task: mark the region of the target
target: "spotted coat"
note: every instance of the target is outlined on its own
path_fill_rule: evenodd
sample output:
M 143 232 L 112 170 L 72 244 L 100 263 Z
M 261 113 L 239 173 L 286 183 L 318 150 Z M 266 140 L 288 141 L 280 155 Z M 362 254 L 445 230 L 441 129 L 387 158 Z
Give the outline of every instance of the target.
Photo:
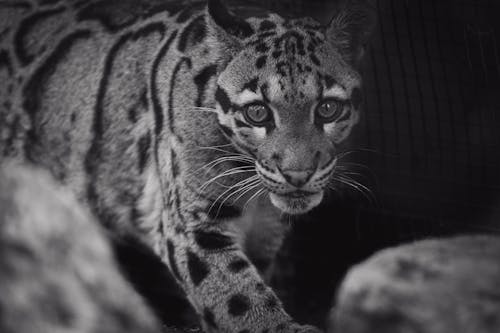
M 196 2 L 153 0 L 19 0 L 0 3 L 0 154 L 42 166 L 76 194 L 111 231 L 120 235 L 133 235 L 151 247 L 167 265 L 195 308 L 207 332 L 312 332 L 316 329 L 294 323 L 253 262 L 266 267 L 280 246 L 286 227 L 279 222 L 280 210 L 290 214 L 305 212 L 319 203 L 335 169 L 338 149 L 358 120 L 361 101 L 361 79 L 356 67 L 370 26 L 366 9 L 360 6 L 346 7 L 325 27 L 311 19 L 285 19 L 275 14 L 237 7 L 232 14 L 220 1 Z M 253 102 L 270 117 L 266 123 L 255 125 L 247 116 Z M 317 110 L 323 99 L 330 101 L 325 110 L 339 109 L 329 121 L 318 120 Z

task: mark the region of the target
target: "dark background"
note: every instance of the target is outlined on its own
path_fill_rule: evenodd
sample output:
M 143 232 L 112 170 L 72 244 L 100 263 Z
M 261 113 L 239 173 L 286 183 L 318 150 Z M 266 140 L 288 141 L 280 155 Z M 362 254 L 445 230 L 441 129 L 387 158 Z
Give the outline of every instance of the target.
M 274 284 L 290 312 L 298 321 L 322 324 L 338 283 L 349 267 L 382 248 L 408 241 L 437 236 L 468 233 L 498 233 L 500 229 L 500 70 L 500 1 L 494 0 L 378 0 L 379 23 L 366 58 L 366 66 L 363 70 L 365 85 L 365 105 L 362 122 L 355 133 L 356 149 L 350 156 L 351 162 L 366 166 L 353 166 L 353 170 L 360 173 L 357 180 L 371 189 L 375 201 L 347 188 L 341 195 L 331 195 L 325 204 L 294 223 L 294 228 L 282 251 Z M 126 246 L 119 246 L 119 255 L 139 287 L 168 322 L 180 325 L 186 304 L 164 296 L 171 292 L 162 275 L 152 269 L 154 262 Z M 327 22 L 336 1 L 304 0 L 252 1 L 292 15 L 307 14 Z

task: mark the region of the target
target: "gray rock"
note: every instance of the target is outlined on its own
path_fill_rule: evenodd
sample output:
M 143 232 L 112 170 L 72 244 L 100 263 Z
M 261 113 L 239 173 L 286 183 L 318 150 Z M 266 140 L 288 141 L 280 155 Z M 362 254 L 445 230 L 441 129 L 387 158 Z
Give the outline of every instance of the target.
M 464 236 L 448 239 L 423 241 L 382 251 L 363 263 L 353 268 L 347 275 L 338 292 L 335 307 L 329 317 L 331 332 L 352 333 L 482 333 L 500 333 L 500 238 L 485 236 Z
M 125 332 L 160 333 L 162 329 L 142 299 L 122 276 L 116 263 L 104 231 L 84 208 L 79 205 L 72 194 L 56 185 L 47 173 L 13 164 L 7 164 L 0 168 L 0 333 L 121 333 Z

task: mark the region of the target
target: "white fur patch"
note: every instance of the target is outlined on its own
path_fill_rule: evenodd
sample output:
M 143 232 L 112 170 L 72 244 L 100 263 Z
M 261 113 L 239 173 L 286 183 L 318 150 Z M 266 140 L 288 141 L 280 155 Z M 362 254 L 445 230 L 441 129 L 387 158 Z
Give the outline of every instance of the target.
M 226 114 L 222 112 L 220 112 L 219 111 L 218 116 L 219 123 L 228 127 L 233 127 L 233 115 L 232 115 L 229 113 Z
M 334 98 L 342 100 L 346 100 L 349 98 L 348 93 L 344 88 L 337 84 L 336 84 L 331 88 L 329 89 L 324 91 L 323 96 L 325 98 Z
M 337 127 L 337 123 L 335 122 L 330 122 L 332 123 L 328 123 L 324 124 L 324 130 L 327 134 L 332 135 Z
M 256 101 L 262 101 L 263 97 L 261 93 L 259 92 L 256 93 L 246 88 L 243 92 L 238 95 L 235 102 L 240 105 L 248 104 L 248 103 Z
M 266 129 L 263 127 L 253 127 L 253 131 L 258 139 L 264 139 L 266 137 L 267 133 Z

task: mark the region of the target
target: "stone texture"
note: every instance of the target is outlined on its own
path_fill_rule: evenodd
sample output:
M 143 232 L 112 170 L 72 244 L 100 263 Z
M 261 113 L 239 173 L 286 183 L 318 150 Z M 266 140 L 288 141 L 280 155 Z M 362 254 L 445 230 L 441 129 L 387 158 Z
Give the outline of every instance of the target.
M 330 332 L 355 333 L 488 333 L 500 332 L 500 239 L 489 236 L 463 236 L 454 238 L 438 240 L 427 240 L 382 251 L 352 269 L 347 275 L 339 290 L 336 301 L 336 306 L 329 316 Z
M 56 185 L 45 172 L 8 163 L 0 168 L 0 332 L 5 333 L 115 333 L 130 332 L 155 333 L 163 331 L 151 312 L 141 298 L 122 276 L 115 261 L 105 233 L 85 209 L 78 204 L 72 194 Z

